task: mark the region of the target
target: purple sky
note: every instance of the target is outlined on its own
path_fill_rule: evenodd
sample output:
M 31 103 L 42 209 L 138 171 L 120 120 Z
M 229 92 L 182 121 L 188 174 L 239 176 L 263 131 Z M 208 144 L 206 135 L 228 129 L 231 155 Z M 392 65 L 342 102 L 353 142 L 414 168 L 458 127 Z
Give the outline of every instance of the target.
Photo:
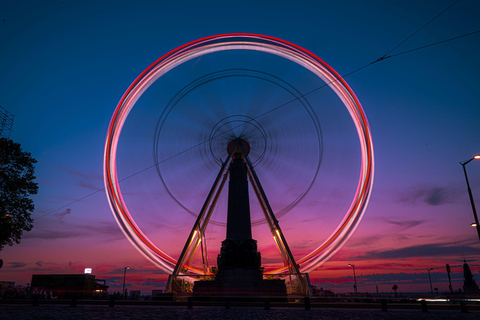
M 88 266 L 115 291 L 121 288 L 124 266 L 129 266 L 127 287 L 145 292 L 163 288 L 167 276 L 137 252 L 121 233 L 111 212 L 103 188 L 102 160 L 106 129 L 119 99 L 134 79 L 155 60 L 172 49 L 200 37 L 229 32 L 251 32 L 282 38 L 315 53 L 343 76 L 381 57 L 449 6 L 453 0 L 395 1 L 296 1 L 244 1 L 240 3 L 184 1 L 168 3 L 149 1 L 19 1 L 0 2 L 0 105 L 16 116 L 11 138 L 37 159 L 36 174 L 40 190 L 35 200 L 35 228 L 23 236 L 22 243 L 0 251 L 5 266 L 0 270 L 0 280 L 30 283 L 32 273 L 80 273 Z M 338 253 L 310 276 L 313 282 L 337 292 L 351 291 L 353 278 L 349 263 L 355 264 L 359 291 L 390 291 L 393 284 L 399 285 L 399 291 L 429 291 L 427 268 L 432 268 L 432 282 L 442 292 L 448 288 L 445 264 L 451 264 L 454 290 L 463 287 L 461 265 L 466 258 L 479 282 L 479 240 L 474 228 L 469 226 L 473 219 L 461 164 L 480 151 L 479 135 L 480 115 L 478 86 L 480 33 L 378 62 L 345 78 L 363 105 L 371 127 L 375 152 L 375 179 L 370 204 L 356 232 Z M 302 69 L 266 55 L 234 53 L 192 61 L 168 74 L 147 91 L 129 116 L 119 148 L 119 177 L 134 176 L 122 182 L 122 190 L 139 226 L 161 248 L 176 258 L 195 220 L 167 195 L 154 168 L 138 173 L 153 164 L 153 140 L 156 125 L 168 100 L 181 88 L 204 74 L 228 68 L 248 68 L 276 75 L 303 93 L 322 85 Z M 350 203 L 358 173 L 359 151 L 353 125 L 340 101 L 326 88 L 308 96 L 321 126 L 324 152 L 318 176 L 310 192 L 296 207 L 278 220 L 297 258 L 314 249 L 333 231 Z M 264 80 L 238 77 L 214 81 L 197 89 L 177 104 L 165 123 L 160 140 L 160 159 L 180 153 L 208 133 L 222 118 L 233 114 L 254 116 L 284 103 L 289 94 Z M 318 156 L 312 124 L 299 103 L 271 114 L 261 121 L 275 148 L 257 169 L 275 212 L 290 203 L 307 186 Z M 160 165 L 167 185 L 181 203 L 197 213 L 218 169 L 204 148 L 177 157 Z M 462 0 L 389 54 L 395 54 L 480 30 L 480 4 L 473 0 Z M 279 260 L 265 224 L 252 228 L 266 266 Z M 467 168 L 474 198 L 480 198 L 480 162 L 472 161 Z M 226 228 L 214 225 L 209 230 L 210 257 L 213 262 Z M 214 219 L 225 222 L 225 198 L 220 202 Z M 262 217 L 252 204 L 253 219 Z M 222 150 L 224 141 L 214 145 Z

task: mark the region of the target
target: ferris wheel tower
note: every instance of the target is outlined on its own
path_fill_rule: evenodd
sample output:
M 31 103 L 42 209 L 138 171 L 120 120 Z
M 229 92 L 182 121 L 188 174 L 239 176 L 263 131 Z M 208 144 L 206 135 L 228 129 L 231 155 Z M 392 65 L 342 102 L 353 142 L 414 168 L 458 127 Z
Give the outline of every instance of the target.
M 249 181 L 262 210 L 276 245 L 282 257 L 284 266 L 287 272 L 282 275 L 289 278 L 288 292 L 309 295 L 308 274 L 301 274 L 298 265 L 295 260 L 269 203 L 260 181 L 248 156 L 250 149 L 248 142 L 240 138 L 236 138 L 229 143 L 227 147 L 228 157 L 222 166 L 193 227 L 167 285 L 168 291 L 172 293 L 193 291 L 194 294 L 254 294 L 287 295 L 287 289 L 284 279 L 263 279 L 263 269 L 261 265 L 261 255 L 257 248 L 257 241 L 252 238 L 248 183 Z M 229 181 L 226 238 L 222 243 L 221 250 L 217 258 L 217 266 L 209 269 L 206 244 L 205 232 L 220 195 L 229 176 Z M 192 275 L 188 275 L 188 269 L 183 266 L 190 265 L 199 247 L 202 255 L 204 275 L 200 281 L 195 281 L 192 289 Z

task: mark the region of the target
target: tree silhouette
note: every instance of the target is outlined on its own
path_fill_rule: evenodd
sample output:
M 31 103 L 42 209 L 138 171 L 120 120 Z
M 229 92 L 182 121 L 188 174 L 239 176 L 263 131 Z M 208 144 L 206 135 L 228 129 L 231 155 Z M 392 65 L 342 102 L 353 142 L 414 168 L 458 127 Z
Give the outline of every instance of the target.
M 32 200 L 27 197 L 38 192 L 38 188 L 37 183 L 33 182 L 35 178 L 34 173 L 34 164 L 36 160 L 32 158 L 30 153 L 22 151 L 20 144 L 16 143 L 9 139 L 4 138 L 0 138 L 0 251 L 7 245 L 11 246 L 15 243 L 19 244 L 23 231 L 30 231 L 33 227 L 33 221 L 30 215 L 34 209 L 34 205 Z

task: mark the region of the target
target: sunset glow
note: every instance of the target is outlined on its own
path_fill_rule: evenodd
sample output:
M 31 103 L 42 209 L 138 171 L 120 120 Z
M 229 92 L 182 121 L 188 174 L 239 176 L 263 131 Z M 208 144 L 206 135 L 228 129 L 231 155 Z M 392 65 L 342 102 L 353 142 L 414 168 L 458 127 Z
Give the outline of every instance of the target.
M 460 1 L 435 19 L 453 0 L 411 2 L 405 1 L 275 2 L 275 10 L 266 2 L 130 1 L 19 1 L 0 2 L 0 105 L 15 116 L 10 138 L 36 159 L 35 174 L 40 191 L 34 196 L 33 231 L 23 233 L 21 243 L 5 247 L 0 253 L 0 280 L 26 286 L 35 274 L 83 274 L 87 267 L 110 287 L 109 292 L 122 291 L 125 266 L 129 266 L 125 287 L 145 294 L 164 289 L 166 283 L 227 154 L 227 145 L 235 137 L 249 138 L 251 160 L 292 254 L 315 286 L 338 292 L 353 292 L 353 264 L 359 293 L 391 292 L 395 284 L 400 292 L 430 292 L 429 275 L 439 294 L 449 291 L 446 264 L 450 264 L 453 291 L 463 290 L 463 260 L 468 263 L 479 285 L 479 243 L 472 206 L 480 207 L 480 165 L 478 85 L 480 34 L 480 2 Z M 269 226 L 253 189 L 249 189 L 252 230 L 266 273 L 275 273 L 287 268 L 277 246 L 282 241 Z M 215 266 L 226 229 L 228 179 L 203 233 L 195 235 L 199 245 L 208 247 L 208 267 Z M 197 252 L 189 265 L 196 273 L 203 273 L 202 258 Z

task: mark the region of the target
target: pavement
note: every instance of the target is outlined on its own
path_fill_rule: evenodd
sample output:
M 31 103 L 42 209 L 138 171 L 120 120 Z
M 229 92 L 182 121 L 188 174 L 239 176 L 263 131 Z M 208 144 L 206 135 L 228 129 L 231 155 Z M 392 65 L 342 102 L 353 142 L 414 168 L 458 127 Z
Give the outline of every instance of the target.
M 78 320 L 117 319 L 143 319 L 207 319 L 211 320 L 220 319 L 238 320 L 242 319 L 249 320 L 257 319 L 268 320 L 325 319 L 323 320 L 338 319 L 347 320 L 351 319 L 360 320 L 366 319 L 385 320 L 404 320 L 427 319 L 441 320 L 462 319 L 480 319 L 480 311 L 476 310 L 463 313 L 458 310 L 430 310 L 426 312 L 416 309 L 402 309 L 390 310 L 385 312 L 379 309 L 326 308 L 306 310 L 302 308 L 272 308 L 268 310 L 258 307 L 232 307 L 228 310 L 224 307 L 194 307 L 190 309 L 184 306 L 138 306 L 118 305 L 114 307 L 109 307 L 105 305 L 81 305 L 74 307 L 66 305 L 44 305 L 34 306 L 26 304 L 20 305 L 0 305 L 0 319 L 14 319 L 18 320 L 35 319 L 73 319 Z

